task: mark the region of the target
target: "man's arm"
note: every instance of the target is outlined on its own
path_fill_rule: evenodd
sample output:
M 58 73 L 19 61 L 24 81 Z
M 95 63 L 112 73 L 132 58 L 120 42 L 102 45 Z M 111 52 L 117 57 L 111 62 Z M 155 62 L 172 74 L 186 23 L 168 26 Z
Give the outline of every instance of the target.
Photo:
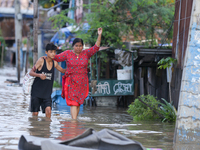
M 63 73 L 67 72 L 66 71 L 66 69 L 64 69 L 59 65 L 57 61 L 54 61 L 55 67 L 57 70 Z
M 33 76 L 41 78 L 42 80 L 46 79 L 46 76 L 43 74 L 39 74 L 34 72 L 40 67 L 41 67 L 44 61 L 43 58 L 39 58 L 38 60 L 29 73 L 32 77 Z

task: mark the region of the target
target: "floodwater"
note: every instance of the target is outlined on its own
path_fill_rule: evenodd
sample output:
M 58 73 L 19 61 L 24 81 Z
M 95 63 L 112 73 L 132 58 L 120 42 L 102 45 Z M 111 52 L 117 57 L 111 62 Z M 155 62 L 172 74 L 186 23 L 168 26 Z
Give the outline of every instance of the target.
M 77 121 L 71 120 L 70 112 L 70 108 L 68 106 L 64 106 L 54 105 L 52 111 L 52 115 L 51 120 L 45 118 L 45 115 L 40 112 L 38 117 L 32 117 L 31 113 L 27 111 L 29 103 L 23 96 L 22 87 L 17 86 L 16 84 L 6 83 L 5 81 L 8 79 L 16 80 L 15 73 L 15 68 L 7 70 L 8 69 L 0 69 L 0 149 L 5 150 L 14 150 L 18 149 L 18 145 L 19 139 L 21 135 L 29 135 L 54 139 L 65 140 L 76 137 L 78 135 L 82 134 L 86 129 L 91 128 L 97 131 L 105 128 L 110 129 L 123 135 L 133 140 L 139 141 L 144 147 L 149 148 L 159 148 L 165 150 L 171 150 L 173 145 L 174 128 L 175 124 L 164 123 L 158 122 L 137 122 L 133 121 L 131 116 L 126 113 L 127 108 L 94 107 L 82 106 L 80 110 L 80 114 Z

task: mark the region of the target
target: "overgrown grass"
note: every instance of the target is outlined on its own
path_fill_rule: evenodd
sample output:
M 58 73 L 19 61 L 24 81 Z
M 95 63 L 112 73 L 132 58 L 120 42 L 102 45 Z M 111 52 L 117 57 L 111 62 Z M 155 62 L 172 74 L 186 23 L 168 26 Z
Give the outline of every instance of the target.
M 133 115 L 133 119 L 137 121 L 144 120 L 160 120 L 163 122 L 175 122 L 176 120 L 176 110 L 174 106 L 170 103 L 168 103 L 165 99 L 161 99 L 164 101 L 162 102 L 160 101 L 155 97 L 151 95 L 142 95 L 135 99 L 135 100 L 131 105 L 130 103 L 129 108 L 127 111 L 132 117 Z

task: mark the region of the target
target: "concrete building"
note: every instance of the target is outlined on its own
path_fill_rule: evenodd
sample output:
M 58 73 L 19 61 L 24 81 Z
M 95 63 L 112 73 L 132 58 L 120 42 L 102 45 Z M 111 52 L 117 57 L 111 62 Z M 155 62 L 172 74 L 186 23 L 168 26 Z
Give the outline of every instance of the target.
M 200 81 L 200 75 L 199 71 L 200 65 L 200 48 L 199 50 L 200 44 L 200 11 L 197 6 L 200 6 L 200 0 L 193 0 L 189 1 L 185 0 L 183 1 L 177 1 L 177 15 L 175 20 L 176 22 L 174 30 L 178 30 L 173 34 L 177 37 L 175 41 L 174 39 L 175 45 L 174 54 L 178 61 L 179 69 L 181 68 L 183 69 L 181 83 L 179 99 L 178 110 L 176 125 L 174 139 L 174 149 L 200 149 L 199 145 L 200 141 L 200 101 L 199 97 Z
M 12 63 L 14 66 L 15 64 L 15 54 L 16 50 L 15 37 L 15 9 L 14 0 L 0 0 L 0 29 L 2 33 L 2 35 L 6 43 L 6 56 L 5 60 Z M 32 24 L 33 12 L 33 7 L 32 3 L 29 2 L 29 0 L 20 0 L 20 6 L 22 17 L 22 41 L 27 37 L 28 31 L 29 33 L 31 28 L 30 25 Z M 22 53 L 27 49 L 25 48 L 23 48 Z M 23 53 L 21 56 L 22 59 L 23 55 Z

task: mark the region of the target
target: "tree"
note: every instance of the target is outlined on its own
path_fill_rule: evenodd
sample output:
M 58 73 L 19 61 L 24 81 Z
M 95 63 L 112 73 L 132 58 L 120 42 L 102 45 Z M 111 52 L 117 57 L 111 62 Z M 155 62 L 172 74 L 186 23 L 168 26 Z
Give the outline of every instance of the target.
M 76 34 L 77 37 L 82 38 L 84 42 L 90 45 L 94 45 L 97 38 L 97 28 L 102 26 L 103 30 L 101 45 L 104 46 L 109 46 L 115 48 L 125 48 L 125 45 L 123 45 L 123 38 L 126 41 L 135 40 L 133 41 L 148 40 L 145 44 L 147 46 L 153 46 L 157 45 L 156 40 L 160 43 L 170 42 L 172 38 L 172 28 L 174 13 L 174 0 L 111 0 L 92 0 L 92 4 L 82 6 L 86 9 L 91 9 L 90 13 L 85 14 L 82 23 L 77 24 L 71 19 L 64 15 L 71 9 L 75 10 L 77 8 L 72 8 L 64 11 L 54 17 L 50 18 L 55 29 L 56 28 L 60 28 L 67 23 L 79 26 L 79 30 Z M 97 58 L 103 59 L 104 63 L 107 59 L 107 54 L 101 51 Z M 84 23 L 87 22 L 90 26 L 89 30 L 84 30 Z M 92 64 L 95 64 L 95 59 L 93 56 Z
M 134 40 L 149 40 L 152 42 L 146 42 L 147 46 L 151 45 L 155 45 L 154 40 L 157 39 L 161 42 L 169 42 L 172 37 L 172 27 L 174 12 L 174 2 L 167 0 L 128 0 L 120 1 L 122 0 L 117 0 L 113 3 L 110 2 L 110 0 L 93 0 L 93 3 L 91 3 L 91 6 L 85 5 L 86 8 L 91 8 L 91 13 L 86 14 L 84 21 L 86 20 L 89 24 L 90 28 L 86 34 L 81 31 L 77 34 L 92 46 L 95 42 L 97 34 L 96 29 L 99 27 L 103 27 L 104 31 L 102 36 L 102 45 L 108 46 L 112 46 L 116 47 L 117 46 L 122 45 L 122 37 L 129 41 L 130 34 L 134 36 Z
M 84 5 L 83 7 L 87 9 L 91 9 L 91 13 L 86 14 L 84 18 L 82 23 L 77 24 L 77 26 L 82 27 L 84 22 L 88 22 L 90 29 L 86 32 L 82 32 L 85 30 L 81 27 L 80 30 L 77 34 L 77 36 L 82 38 L 85 42 L 91 44 L 89 45 L 94 45 L 97 35 L 97 31 L 96 33 L 98 27 L 103 27 L 104 31 L 102 37 L 102 44 L 100 45 L 117 47 L 122 45 L 122 37 L 128 41 L 129 41 L 131 36 L 133 37 L 133 40 L 148 40 L 151 42 L 145 42 L 146 46 L 151 46 L 157 44 L 154 39 L 158 39 L 159 43 L 170 42 L 172 38 L 172 28 L 174 12 L 174 0 L 113 0 L 93 0 L 90 5 Z M 74 21 L 65 15 L 70 9 L 66 10 L 64 10 L 59 14 L 49 19 L 52 21 L 54 28 L 60 28 L 68 22 L 68 23 L 76 25 Z M 48 1 L 46 0 L 42 0 L 41 3 Z M 50 2 L 55 2 L 55 0 L 50 0 Z M 65 2 L 68 0 L 62 0 Z M 71 8 L 72 9 L 76 8 Z

